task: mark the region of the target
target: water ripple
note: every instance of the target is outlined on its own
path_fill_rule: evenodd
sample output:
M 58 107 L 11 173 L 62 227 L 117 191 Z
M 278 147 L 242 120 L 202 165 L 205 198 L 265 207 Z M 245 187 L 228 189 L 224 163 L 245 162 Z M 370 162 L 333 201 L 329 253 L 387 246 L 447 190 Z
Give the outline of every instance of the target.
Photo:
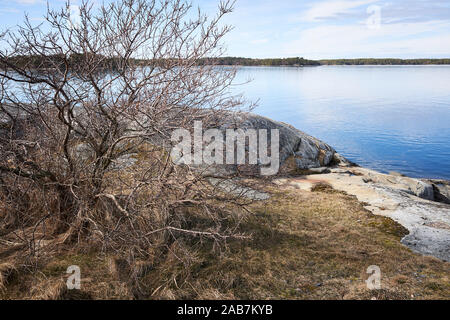
M 416 177 L 429 177 L 450 179 L 450 91 L 450 66 L 429 66 L 387 68 L 382 66 L 369 68 L 355 66 L 329 67 L 307 68 L 243 68 L 239 70 L 237 82 L 250 76 L 255 81 L 238 89 L 250 99 L 260 99 L 260 103 L 255 112 L 277 120 L 286 122 L 327 142 L 348 158 L 362 165 L 385 172 L 397 171 Z

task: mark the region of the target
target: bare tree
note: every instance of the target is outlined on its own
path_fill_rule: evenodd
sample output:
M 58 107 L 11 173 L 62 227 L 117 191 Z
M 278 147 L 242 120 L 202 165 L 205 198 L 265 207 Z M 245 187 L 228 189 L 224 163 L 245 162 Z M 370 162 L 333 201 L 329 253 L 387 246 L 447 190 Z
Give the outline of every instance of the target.
M 192 127 L 193 121 L 202 120 L 205 127 L 220 125 L 225 114 L 243 106 L 242 97 L 231 94 L 230 88 L 235 74 L 234 69 L 198 63 L 203 58 L 221 56 L 224 51 L 221 40 L 231 28 L 221 24 L 222 17 L 232 11 L 233 2 L 220 2 L 218 14 L 210 19 L 181 0 L 126 0 L 96 7 L 88 0 L 81 5 L 79 19 L 72 18 L 70 3 L 58 11 L 48 9 L 45 23 L 34 27 L 28 19 L 17 31 L 6 31 L 1 34 L 0 67 L 0 217 L 3 223 L 0 233 L 8 235 L 29 248 L 31 254 L 38 255 L 48 242 L 58 239 L 59 243 L 91 243 L 127 256 L 131 260 L 136 257 L 146 258 L 153 253 L 152 248 L 168 247 L 180 237 L 223 241 L 230 237 L 244 237 L 236 232 L 237 210 L 230 210 L 232 204 L 240 208 L 246 204 L 241 198 L 221 192 L 216 186 L 210 184 L 199 171 L 174 165 L 167 150 L 157 141 L 167 141 L 173 129 Z

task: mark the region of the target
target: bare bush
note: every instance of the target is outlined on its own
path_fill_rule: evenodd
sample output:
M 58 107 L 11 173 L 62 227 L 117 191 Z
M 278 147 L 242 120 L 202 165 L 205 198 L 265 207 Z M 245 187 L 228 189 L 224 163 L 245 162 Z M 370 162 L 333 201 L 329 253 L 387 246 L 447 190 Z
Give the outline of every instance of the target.
M 48 243 L 90 243 L 126 256 L 129 261 L 139 258 L 153 258 L 179 240 L 188 243 L 194 239 L 211 239 L 218 243 L 230 238 L 243 238 L 236 230 L 241 208 L 245 209 L 246 200 L 223 192 L 209 183 L 202 174 L 188 167 L 177 167 L 172 162 L 167 149 L 161 147 L 160 141 L 167 141 L 175 128 L 192 128 L 194 120 L 201 120 L 206 128 L 220 125 L 224 115 L 243 106 L 242 97 L 230 94 L 230 86 L 235 74 L 235 69 L 200 64 L 199 60 L 206 57 L 216 57 L 223 54 L 222 39 L 231 28 L 221 25 L 222 17 L 232 11 L 232 2 L 221 2 L 217 16 L 209 19 L 182 0 L 125 0 L 96 8 L 87 0 L 80 7 L 80 18 L 77 22 L 71 17 L 69 4 L 59 11 L 48 10 L 45 23 L 34 27 L 28 19 L 16 32 L 8 31 L 1 34 L 0 69 L 0 204 L 1 233 L 28 247 L 32 256 L 42 254 Z

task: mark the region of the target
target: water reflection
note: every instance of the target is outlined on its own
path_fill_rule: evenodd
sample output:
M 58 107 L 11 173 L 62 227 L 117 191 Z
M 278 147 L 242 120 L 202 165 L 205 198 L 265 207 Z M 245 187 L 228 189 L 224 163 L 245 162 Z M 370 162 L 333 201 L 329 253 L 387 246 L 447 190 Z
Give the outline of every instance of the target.
M 260 103 L 255 112 L 274 119 L 287 122 L 306 132 L 315 136 L 334 146 L 341 153 L 359 164 L 385 172 L 394 170 L 416 177 L 430 177 L 450 179 L 450 89 L 450 66 L 325 66 L 304 68 L 274 67 L 245 67 L 240 69 L 236 81 L 241 82 L 248 78 L 253 78 L 252 83 L 237 87 L 251 99 L 260 99 Z

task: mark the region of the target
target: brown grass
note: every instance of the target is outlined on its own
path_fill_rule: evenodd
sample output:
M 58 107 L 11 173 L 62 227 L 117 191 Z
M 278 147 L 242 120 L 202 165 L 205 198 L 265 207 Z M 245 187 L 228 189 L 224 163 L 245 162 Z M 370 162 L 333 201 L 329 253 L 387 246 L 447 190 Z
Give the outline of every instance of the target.
M 355 198 L 333 190 L 328 186 L 317 186 L 312 193 L 298 190 L 285 190 L 265 186 L 273 195 L 269 201 L 253 204 L 253 214 L 240 225 L 243 232 L 253 233 L 253 239 L 245 242 L 231 242 L 218 256 L 211 242 L 205 241 L 197 246 L 197 253 L 189 261 L 179 258 L 190 244 L 188 240 L 175 242 L 167 249 L 166 254 L 153 261 L 140 262 L 132 271 L 125 262 L 93 249 L 72 253 L 68 247 L 39 268 L 39 272 L 20 274 L 20 281 L 2 281 L 4 288 L 1 298 L 68 299 L 282 299 L 450 299 L 449 264 L 435 258 L 422 256 L 414 253 L 400 243 L 400 239 L 407 234 L 406 230 L 391 219 L 370 214 Z M 66 291 L 64 284 L 66 268 L 71 265 L 79 265 L 82 271 L 82 292 Z M 368 277 L 365 270 L 371 265 L 379 265 L 382 273 L 382 290 L 367 290 L 365 281 Z M 139 282 L 133 280 L 137 274 Z
M 2 291 L 6 290 L 7 285 L 11 282 L 11 280 L 17 272 L 17 270 L 13 264 L 11 263 L 2 263 L 4 264 L 0 264 L 0 291 Z

